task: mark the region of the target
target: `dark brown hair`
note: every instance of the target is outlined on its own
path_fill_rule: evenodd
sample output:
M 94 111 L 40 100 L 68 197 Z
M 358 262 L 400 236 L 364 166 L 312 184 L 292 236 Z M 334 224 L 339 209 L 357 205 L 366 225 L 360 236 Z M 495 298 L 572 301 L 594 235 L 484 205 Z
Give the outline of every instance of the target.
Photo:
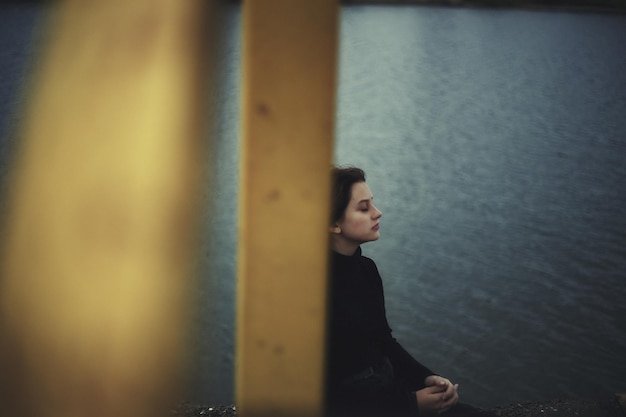
M 351 198 L 351 189 L 354 184 L 360 182 L 365 182 L 366 178 L 363 170 L 356 167 L 334 167 L 332 171 L 332 200 L 331 223 L 336 223 L 342 218 Z

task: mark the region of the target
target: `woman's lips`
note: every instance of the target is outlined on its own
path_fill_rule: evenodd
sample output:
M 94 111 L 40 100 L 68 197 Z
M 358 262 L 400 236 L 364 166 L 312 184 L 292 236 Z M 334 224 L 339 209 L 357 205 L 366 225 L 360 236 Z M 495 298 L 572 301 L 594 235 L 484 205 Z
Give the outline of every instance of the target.
M 378 225 L 377 223 L 372 229 L 376 231 L 378 231 L 380 227 L 379 223 Z

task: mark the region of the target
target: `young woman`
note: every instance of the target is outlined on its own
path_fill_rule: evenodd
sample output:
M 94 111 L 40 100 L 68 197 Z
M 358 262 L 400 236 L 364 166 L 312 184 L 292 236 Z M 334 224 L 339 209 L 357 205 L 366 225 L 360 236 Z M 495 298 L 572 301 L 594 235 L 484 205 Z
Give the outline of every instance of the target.
M 443 413 L 447 415 L 488 416 L 492 414 L 458 403 L 458 384 L 454 384 L 448 379 L 436 374 L 417 361 L 394 339 L 386 318 L 382 281 L 376 266 L 372 260 L 361 255 L 360 244 L 379 239 L 382 213 L 374 204 L 373 196 L 365 180 L 365 173 L 360 168 L 334 168 L 333 173 L 333 203 L 330 230 L 331 254 L 328 389 L 328 414 L 332 416 L 413 416 Z

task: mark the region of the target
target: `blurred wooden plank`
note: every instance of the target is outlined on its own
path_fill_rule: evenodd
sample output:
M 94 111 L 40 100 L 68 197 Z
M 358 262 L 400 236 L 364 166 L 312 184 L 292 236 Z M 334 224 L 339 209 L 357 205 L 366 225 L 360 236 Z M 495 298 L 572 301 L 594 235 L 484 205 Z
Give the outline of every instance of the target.
M 2 413 L 13 416 L 102 416 L 131 417 L 168 415 L 183 375 L 189 319 L 187 311 L 196 244 L 196 230 L 206 153 L 203 127 L 207 48 L 206 27 L 210 27 L 208 3 L 202 0 L 113 0 L 85 2 L 70 0 L 54 5 L 49 20 L 50 28 L 36 75 L 32 82 L 26 120 L 20 135 L 3 234 L 0 292 L 0 353 Z
M 243 84 L 242 107 L 243 139 L 241 161 L 237 335 L 236 403 L 242 416 L 320 416 L 323 397 L 326 275 L 327 271 L 327 235 L 333 138 L 338 17 L 338 6 L 335 0 L 294 1 L 290 0 L 250 0 L 243 3 Z

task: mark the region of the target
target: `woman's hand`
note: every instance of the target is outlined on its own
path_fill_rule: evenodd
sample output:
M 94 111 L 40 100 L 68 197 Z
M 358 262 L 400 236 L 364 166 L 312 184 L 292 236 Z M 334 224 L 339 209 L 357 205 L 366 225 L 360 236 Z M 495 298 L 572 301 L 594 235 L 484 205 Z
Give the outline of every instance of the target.
M 448 379 L 437 375 L 431 375 L 424 380 L 427 387 L 416 392 L 419 411 L 421 415 L 426 415 L 445 412 L 458 402 L 458 384 L 453 385 Z

